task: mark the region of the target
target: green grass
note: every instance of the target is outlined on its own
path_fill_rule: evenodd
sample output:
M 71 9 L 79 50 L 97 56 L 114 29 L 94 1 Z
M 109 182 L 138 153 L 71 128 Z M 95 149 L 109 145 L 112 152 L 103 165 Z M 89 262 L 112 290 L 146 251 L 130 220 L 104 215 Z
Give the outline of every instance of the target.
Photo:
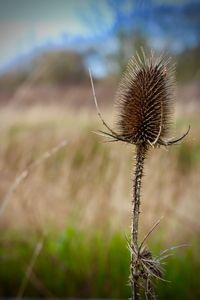
M 23 296 L 28 297 L 47 297 L 51 295 L 55 297 L 100 298 L 128 298 L 130 295 L 130 290 L 127 284 L 129 273 L 129 262 L 130 256 L 124 234 L 120 232 L 111 233 L 100 231 L 85 232 L 70 226 L 60 234 L 49 234 L 44 239 L 43 247 L 39 255 L 36 260 L 32 270 L 34 275 L 40 283 L 38 287 L 32 277 L 28 280 L 24 291 Z M 198 254 L 200 247 L 199 240 L 195 240 L 189 247 L 175 250 L 173 256 L 167 260 L 165 277 L 171 283 L 159 282 L 157 287 L 158 299 L 200 299 L 200 289 L 198 279 L 200 275 L 200 260 Z M 35 246 L 41 238 L 36 235 L 32 236 L 22 235 L 7 235 L 1 237 L 0 261 L 1 265 L 0 280 L 0 297 L 11 297 L 16 296 L 23 281 L 25 276 L 25 271 L 30 263 L 34 250 Z M 151 243 L 150 248 L 154 249 L 154 253 L 159 253 L 162 247 L 161 243 L 158 241 Z

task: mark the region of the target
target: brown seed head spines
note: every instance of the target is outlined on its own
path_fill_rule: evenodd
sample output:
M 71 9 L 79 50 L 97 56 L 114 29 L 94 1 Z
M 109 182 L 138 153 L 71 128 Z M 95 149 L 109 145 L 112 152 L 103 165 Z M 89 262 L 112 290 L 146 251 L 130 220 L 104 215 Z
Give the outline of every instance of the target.
M 150 58 L 146 58 L 144 54 L 142 58 L 138 55 L 137 55 L 131 59 L 120 83 L 116 98 L 118 113 L 117 128 L 120 136 L 129 139 L 132 143 L 139 144 L 141 143 L 146 144 L 153 143 L 157 138 L 165 138 L 168 133 L 171 126 L 171 116 L 173 109 L 173 94 L 172 90 L 173 86 L 173 66 L 170 65 L 170 61 L 161 57 L 157 60 L 152 53 Z

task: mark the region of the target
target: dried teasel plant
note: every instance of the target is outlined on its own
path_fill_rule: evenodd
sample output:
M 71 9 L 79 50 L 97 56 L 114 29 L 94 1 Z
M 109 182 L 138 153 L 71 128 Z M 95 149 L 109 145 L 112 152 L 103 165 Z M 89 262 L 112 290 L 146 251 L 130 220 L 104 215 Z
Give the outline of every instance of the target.
M 173 96 L 174 76 L 174 66 L 169 58 L 163 56 L 157 57 L 152 53 L 147 57 L 142 49 L 140 55 L 137 53 L 129 62 L 126 70 L 120 82 L 116 97 L 116 105 L 117 115 L 116 130 L 111 129 L 104 120 L 99 109 L 95 93 L 92 77 L 90 72 L 93 95 L 98 114 L 107 131 L 98 131 L 99 134 L 109 138 L 109 141 L 120 141 L 135 145 L 136 149 L 135 161 L 136 161 L 133 183 L 132 214 L 132 224 L 131 241 L 127 241 L 131 253 L 130 276 L 130 282 L 132 289 L 132 300 L 138 300 L 143 290 L 147 299 L 156 299 L 152 278 L 157 278 L 164 281 L 163 276 L 162 260 L 170 255 L 167 252 L 169 249 L 164 252 L 164 256 L 154 257 L 144 244 L 146 240 L 153 231 L 160 221 L 155 224 L 139 245 L 138 240 L 138 231 L 140 207 L 141 182 L 142 180 L 144 163 L 148 150 L 152 147 L 167 146 L 174 145 L 183 139 L 188 133 L 190 128 L 181 136 L 177 138 L 169 138 L 172 122 L 173 108 L 174 100 Z

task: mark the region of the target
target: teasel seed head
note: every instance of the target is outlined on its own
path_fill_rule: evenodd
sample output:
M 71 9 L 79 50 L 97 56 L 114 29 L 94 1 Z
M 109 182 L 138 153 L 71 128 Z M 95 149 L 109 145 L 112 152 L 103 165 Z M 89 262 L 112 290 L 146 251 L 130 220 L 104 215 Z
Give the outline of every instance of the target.
M 163 57 L 155 58 L 152 52 L 149 58 L 146 58 L 144 51 L 141 58 L 138 54 L 129 61 L 127 68 L 123 76 L 117 92 L 116 101 L 117 111 L 117 131 L 119 136 L 133 144 L 154 145 L 161 143 L 168 137 L 170 130 L 174 104 L 173 94 L 174 76 L 174 66 L 170 63 L 170 59 L 164 59 Z
M 177 138 L 169 138 L 170 130 L 171 132 L 174 107 L 174 73 L 175 67 L 170 58 L 165 58 L 164 56 L 156 57 L 153 52 L 147 57 L 142 49 L 140 56 L 137 52 L 130 60 L 123 76 L 122 77 L 116 96 L 116 118 L 116 130 L 111 129 L 105 122 L 102 117 L 98 106 L 92 78 L 90 73 L 94 99 L 98 114 L 108 132 L 98 131 L 105 136 L 109 137 L 111 141 L 120 141 L 143 146 L 147 148 L 150 146 L 167 146 L 172 145 L 183 139 L 188 134 L 190 127 L 188 129 L 183 135 Z

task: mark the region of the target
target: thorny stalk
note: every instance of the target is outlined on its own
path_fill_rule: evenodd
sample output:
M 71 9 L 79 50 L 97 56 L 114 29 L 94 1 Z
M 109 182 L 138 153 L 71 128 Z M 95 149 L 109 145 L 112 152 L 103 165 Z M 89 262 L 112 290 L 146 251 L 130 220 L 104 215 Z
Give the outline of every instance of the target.
M 139 222 L 140 206 L 140 200 L 141 182 L 143 174 L 143 171 L 145 156 L 146 149 L 145 148 L 141 146 L 137 146 L 136 155 L 136 159 L 135 176 L 133 180 L 133 189 L 132 210 L 132 237 L 131 246 L 132 250 L 131 257 L 131 276 L 130 280 L 132 288 L 133 293 L 132 296 L 132 300 L 136 300 L 139 299 L 139 285 L 138 281 L 140 277 L 139 271 L 140 272 L 138 264 L 138 226 Z

